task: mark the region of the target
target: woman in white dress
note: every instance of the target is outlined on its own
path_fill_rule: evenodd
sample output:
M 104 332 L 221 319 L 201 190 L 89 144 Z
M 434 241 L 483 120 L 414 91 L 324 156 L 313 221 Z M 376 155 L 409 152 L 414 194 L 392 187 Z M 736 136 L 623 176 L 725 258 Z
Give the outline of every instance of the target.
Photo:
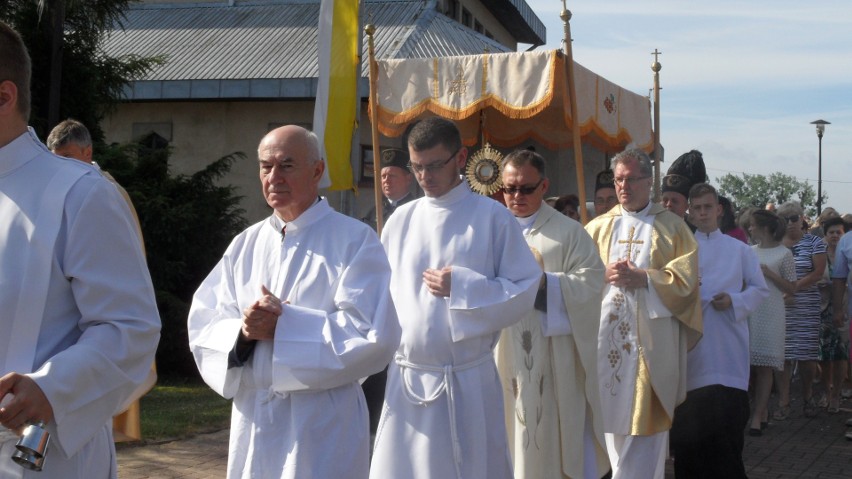
M 768 418 L 768 402 L 772 387 L 773 369 L 783 370 L 785 355 L 785 313 L 784 294 L 793 294 L 795 287 L 796 273 L 794 260 L 790 250 L 780 243 L 786 231 L 786 221 L 774 213 L 766 210 L 757 210 L 752 213 L 749 228 L 749 232 L 754 243 L 753 249 L 758 257 L 771 294 L 749 318 L 750 362 L 755 372 L 755 392 L 754 409 L 749 432 L 753 436 L 759 436 Z

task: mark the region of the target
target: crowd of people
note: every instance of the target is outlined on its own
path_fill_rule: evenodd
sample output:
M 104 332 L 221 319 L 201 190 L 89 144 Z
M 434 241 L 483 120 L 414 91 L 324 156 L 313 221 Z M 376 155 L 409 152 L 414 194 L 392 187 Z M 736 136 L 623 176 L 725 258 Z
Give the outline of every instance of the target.
M 336 213 L 318 191 L 325 168 L 316 135 L 301 126 L 287 125 L 268 132 L 258 144 L 258 180 L 271 215 L 237 235 L 194 295 L 188 319 L 189 347 L 205 383 L 233 403 L 227 477 L 298 478 L 663 478 L 667 459 L 673 458 L 676 477 L 746 477 L 742 456 L 745 434 L 760 436 L 770 421 L 786 421 L 791 413 L 790 383 L 796 371 L 802 382 L 802 414 L 837 413 L 848 381 L 849 337 L 846 293 L 852 257 L 849 223 L 829 207 L 811 225 L 797 202 L 735 215 L 734 205 L 707 183 L 703 155 L 694 149 L 675 160 L 662 180 L 662 203 L 652 201 L 652 163 L 646 152 L 630 148 L 612 157 L 609 169 L 596 176 L 593 220 L 580 224 L 576 195 L 545 199 L 550 187 L 545 160 L 533 150 L 515 150 L 502 160 L 502 202 L 474 193 L 462 175 L 469 153 L 454 122 L 433 116 L 417 122 L 406 134 L 404 148 L 382 152 L 383 229 L 378 237 L 369 223 Z M 44 423 L 58 451 L 39 465 L 43 477 L 116 477 L 111 417 L 129 405 L 150 376 L 160 323 L 132 205 L 97 167 L 51 154 L 28 127 L 30 63 L 18 33 L 0 24 L 0 283 L 0 340 L 6 345 L 0 357 L 0 476 L 22 478 L 23 470 L 10 458 L 26 425 Z M 63 141 L 76 126 L 69 121 L 47 139 L 52 151 L 66 155 L 91 152 L 85 141 Z M 411 196 L 414 180 L 425 196 Z

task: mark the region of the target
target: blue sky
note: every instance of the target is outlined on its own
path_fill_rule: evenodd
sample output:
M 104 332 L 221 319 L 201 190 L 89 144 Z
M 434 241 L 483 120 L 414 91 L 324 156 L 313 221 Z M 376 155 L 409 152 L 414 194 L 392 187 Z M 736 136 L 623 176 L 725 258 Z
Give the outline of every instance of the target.
M 852 2 L 835 0 L 816 2 L 769 1 L 743 1 L 688 2 L 668 0 L 599 1 L 569 1 L 574 60 L 631 91 L 646 95 L 653 84 L 651 51 L 661 50 L 661 138 L 667 154 L 663 172 L 676 157 L 692 148 L 702 151 L 711 181 L 729 172 L 767 175 L 777 171 L 810 182 L 816 191 L 818 172 L 818 139 L 811 121 L 822 119 L 829 121 L 822 143 L 822 187 L 829 197 L 824 206 L 833 206 L 842 212 L 852 212 L 852 29 Z M 547 46 L 538 48 L 561 48 L 563 27 L 560 15 L 562 0 L 526 0 L 547 27 Z

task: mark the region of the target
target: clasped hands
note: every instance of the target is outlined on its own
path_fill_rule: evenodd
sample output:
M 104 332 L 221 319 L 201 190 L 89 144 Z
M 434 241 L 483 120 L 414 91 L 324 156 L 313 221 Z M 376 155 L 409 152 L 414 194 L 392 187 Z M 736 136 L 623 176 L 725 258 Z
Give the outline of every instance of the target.
M 282 304 L 289 304 L 289 301 L 283 302 L 273 294 L 264 286 L 262 286 L 262 296 L 250 306 L 243 310 L 243 324 L 241 328 L 241 332 L 245 339 L 252 340 L 268 340 L 273 339 L 277 325 L 277 321 L 283 311 Z
M 451 290 L 451 279 L 452 267 L 448 266 L 440 269 L 436 269 L 430 268 L 425 270 L 422 275 L 423 281 L 430 292 L 434 295 L 440 297 L 449 297 Z
M 47 424 L 53 419 L 54 413 L 51 405 L 44 393 L 34 380 L 28 376 L 12 372 L 0 378 L 0 424 L 19 435 L 23 435 L 23 430 L 28 424 L 42 421 Z
M 620 260 L 606 265 L 605 274 L 605 278 L 606 282 L 617 287 L 628 289 L 646 288 L 648 284 L 647 273 L 642 269 L 638 268 L 632 263 L 627 260 Z

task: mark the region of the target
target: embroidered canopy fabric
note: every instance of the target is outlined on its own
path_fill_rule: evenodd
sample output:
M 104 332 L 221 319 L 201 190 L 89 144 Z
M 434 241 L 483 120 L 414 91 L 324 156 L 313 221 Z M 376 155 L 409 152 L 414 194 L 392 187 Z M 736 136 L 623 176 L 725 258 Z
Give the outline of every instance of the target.
M 456 121 L 462 133 L 464 144 L 471 146 L 479 143 L 481 123 L 485 138 L 494 145 L 507 148 L 531 138 L 551 149 L 563 148 L 572 145 L 570 108 L 564 55 L 559 50 L 519 52 L 425 59 L 379 60 L 377 80 L 378 125 L 380 133 L 390 137 L 400 136 L 411 121 L 433 114 Z M 626 90 L 574 62 L 581 141 L 607 152 L 618 152 L 631 142 L 648 152 L 654 150 L 649 99 Z

